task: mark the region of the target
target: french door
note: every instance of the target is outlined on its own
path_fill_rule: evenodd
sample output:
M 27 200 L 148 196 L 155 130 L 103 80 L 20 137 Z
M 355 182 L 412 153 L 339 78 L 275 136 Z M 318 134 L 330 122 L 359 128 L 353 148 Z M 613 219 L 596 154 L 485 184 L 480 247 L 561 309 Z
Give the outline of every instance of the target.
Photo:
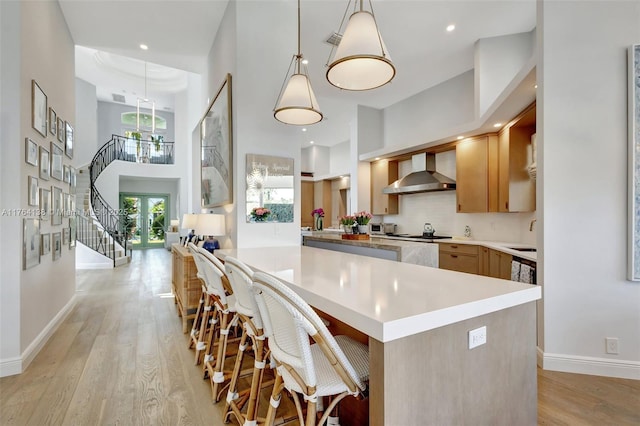
M 133 249 L 164 247 L 165 233 L 168 224 L 166 213 L 169 209 L 169 199 L 168 195 L 152 194 L 140 194 L 120 193 L 120 208 L 124 215 L 124 232 L 126 232 L 132 244 Z

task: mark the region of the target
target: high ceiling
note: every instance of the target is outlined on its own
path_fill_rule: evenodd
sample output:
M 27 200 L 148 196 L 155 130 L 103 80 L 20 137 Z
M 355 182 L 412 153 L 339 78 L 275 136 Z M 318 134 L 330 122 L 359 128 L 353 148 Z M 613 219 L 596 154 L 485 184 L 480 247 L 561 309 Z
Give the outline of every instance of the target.
M 348 92 L 337 90 L 325 80 L 325 65 L 332 47 L 324 41 L 334 31 L 338 30 L 347 2 L 343 0 L 302 0 L 302 51 L 310 61 L 309 68 L 311 80 L 326 121 L 310 127 L 301 140 L 302 147 L 314 138 L 319 145 L 333 145 L 349 139 L 349 121 L 357 104 L 383 108 L 473 68 L 475 43 L 477 39 L 531 31 L 536 25 L 536 0 L 504 0 L 500 1 L 468 0 L 429 1 L 425 0 L 375 0 L 373 5 L 380 30 L 397 70 L 397 75 L 390 85 L 367 92 Z M 152 63 L 147 68 L 148 89 L 162 109 L 172 109 L 172 94 L 186 85 L 186 74 L 176 70 L 201 73 L 226 7 L 229 0 L 161 1 L 143 0 L 133 1 L 111 0 L 60 0 L 61 7 L 75 43 L 91 49 L 77 49 L 77 75 L 95 85 L 101 98 L 109 98 L 111 93 L 142 92 L 144 77 L 144 61 Z M 284 52 L 295 48 L 295 33 L 292 40 L 269 39 L 269 34 L 256 35 L 256 43 L 280 43 Z M 140 49 L 141 42 L 150 46 L 146 52 Z M 457 27 L 451 32 L 445 31 L 450 23 Z M 283 74 L 275 79 L 281 83 L 286 65 L 282 64 Z M 257 13 L 252 19 L 262 19 Z M 128 57 L 122 58 L 104 52 Z M 166 69 L 158 64 L 176 69 Z M 252 0 L 236 0 L 244 3 Z

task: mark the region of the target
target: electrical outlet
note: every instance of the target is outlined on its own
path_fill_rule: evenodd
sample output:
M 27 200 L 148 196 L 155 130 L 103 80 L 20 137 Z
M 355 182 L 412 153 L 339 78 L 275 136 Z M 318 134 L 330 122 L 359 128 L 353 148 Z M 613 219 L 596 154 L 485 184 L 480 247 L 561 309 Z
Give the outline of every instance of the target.
M 468 332 L 468 346 L 470 350 L 478 346 L 485 344 L 487 340 L 487 330 L 486 326 L 484 326 L 479 328 L 472 330 Z
M 605 337 L 606 349 L 606 353 L 609 354 L 617 354 L 619 353 L 618 342 L 619 344 L 618 338 L 614 337 L 607 337 L 606 339 Z

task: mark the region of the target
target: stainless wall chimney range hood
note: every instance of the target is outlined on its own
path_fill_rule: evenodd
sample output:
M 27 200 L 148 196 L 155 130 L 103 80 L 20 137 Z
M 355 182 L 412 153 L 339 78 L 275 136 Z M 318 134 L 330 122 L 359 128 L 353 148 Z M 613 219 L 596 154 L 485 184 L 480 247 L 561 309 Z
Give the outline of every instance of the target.
M 412 172 L 388 186 L 381 191 L 385 194 L 409 194 L 450 190 L 456 190 L 456 185 L 455 181 L 437 172 L 436 167 L 435 154 L 431 153 L 412 155 Z

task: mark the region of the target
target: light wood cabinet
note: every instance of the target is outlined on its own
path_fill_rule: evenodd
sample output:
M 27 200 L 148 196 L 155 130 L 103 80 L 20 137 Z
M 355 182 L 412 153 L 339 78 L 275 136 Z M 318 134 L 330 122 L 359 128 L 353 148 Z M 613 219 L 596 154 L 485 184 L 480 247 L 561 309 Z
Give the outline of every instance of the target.
M 497 250 L 489 249 L 489 276 L 496 278 L 500 278 L 508 280 L 512 279 L 511 278 L 511 267 L 512 257 L 511 255 Z
M 478 247 L 474 245 L 445 243 L 439 243 L 439 268 L 474 274 L 479 274 L 479 268 Z
M 497 192 L 490 190 L 497 185 L 497 172 L 498 150 L 497 134 L 488 134 L 467 139 L 456 145 L 456 185 L 457 213 L 468 213 L 497 211 Z
M 479 249 L 479 274 L 485 276 L 490 276 L 490 258 L 489 253 L 490 249 L 486 247 L 481 246 Z
M 188 330 L 188 320 L 194 318 L 202 291 L 202 282 L 197 276 L 197 269 L 192 255 L 188 249 L 178 244 L 172 244 L 172 289 L 174 294 L 179 316 L 182 318 L 183 331 L 185 334 Z
M 380 160 L 371 163 L 371 213 L 375 215 L 394 214 L 398 214 L 398 194 L 383 194 L 382 190 L 389 185 L 398 179 L 398 161 Z
M 301 181 L 301 227 L 314 227 L 314 222 L 310 212 L 314 210 L 314 181 Z
M 302 211 L 301 215 L 308 215 L 313 223 L 313 217 L 311 213 L 314 209 L 321 208 L 324 210 L 325 214 L 323 222 L 325 227 L 330 227 L 332 215 L 332 195 L 331 180 L 322 180 L 314 182 L 314 200 L 313 207 L 307 211 Z M 309 226 L 313 226 L 313 224 Z
M 529 178 L 527 167 L 532 161 L 531 137 L 536 131 L 535 105 L 532 105 L 501 130 L 498 134 L 491 133 L 463 140 L 456 145 L 456 180 L 457 212 L 462 213 L 493 212 L 527 212 L 536 210 L 535 193 L 535 182 Z
M 536 206 L 535 181 L 530 179 L 527 168 L 533 161 L 532 156 L 531 137 L 536 131 L 536 107 L 532 105 L 499 132 L 498 189 L 498 212 L 526 212 L 535 211 Z

